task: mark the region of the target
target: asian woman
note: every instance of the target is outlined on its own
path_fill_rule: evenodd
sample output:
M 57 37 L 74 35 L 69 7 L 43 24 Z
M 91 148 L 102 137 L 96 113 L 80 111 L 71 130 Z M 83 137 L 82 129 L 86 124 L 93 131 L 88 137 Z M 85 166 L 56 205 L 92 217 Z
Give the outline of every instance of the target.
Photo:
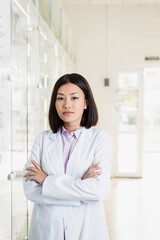
M 99 129 L 95 127 L 98 120 L 98 112 L 91 89 L 86 79 L 82 75 L 76 73 L 66 74 L 59 78 L 55 84 L 51 97 L 49 112 L 49 122 L 50 130 L 44 131 L 36 136 L 29 159 L 25 165 L 23 181 L 25 196 L 34 203 L 29 236 L 29 240 L 107 240 L 109 239 L 103 202 L 110 188 L 110 179 L 112 151 L 110 135 L 104 130 Z

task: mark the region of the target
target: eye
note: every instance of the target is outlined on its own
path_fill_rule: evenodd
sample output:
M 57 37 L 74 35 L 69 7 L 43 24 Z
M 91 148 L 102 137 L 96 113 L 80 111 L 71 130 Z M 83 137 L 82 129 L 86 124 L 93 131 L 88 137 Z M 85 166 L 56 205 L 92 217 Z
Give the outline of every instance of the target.
M 77 100 L 79 98 L 77 97 L 72 97 L 73 100 Z
M 57 100 L 60 101 L 64 99 L 62 97 L 58 97 Z

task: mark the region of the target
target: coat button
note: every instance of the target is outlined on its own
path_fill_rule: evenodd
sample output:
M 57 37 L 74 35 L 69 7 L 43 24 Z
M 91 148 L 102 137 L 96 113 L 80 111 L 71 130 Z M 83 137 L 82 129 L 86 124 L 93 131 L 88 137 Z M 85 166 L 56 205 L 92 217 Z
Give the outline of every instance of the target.
M 70 231 L 72 229 L 71 225 L 66 225 L 65 229 L 68 231 Z

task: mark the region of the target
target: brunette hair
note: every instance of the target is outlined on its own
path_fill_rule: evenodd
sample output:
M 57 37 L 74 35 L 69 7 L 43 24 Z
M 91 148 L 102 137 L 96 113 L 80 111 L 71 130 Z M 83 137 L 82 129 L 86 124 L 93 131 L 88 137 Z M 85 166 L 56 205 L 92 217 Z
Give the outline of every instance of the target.
M 76 73 L 72 73 L 70 74 L 66 74 L 60 77 L 55 84 L 53 90 L 51 97 L 49 111 L 49 116 L 48 114 L 49 120 L 49 125 L 51 129 L 55 134 L 58 130 L 63 124 L 63 122 L 59 116 L 56 110 L 55 104 L 57 96 L 58 89 L 63 85 L 68 83 L 72 83 L 78 86 L 83 92 L 85 96 L 85 100 L 87 100 L 87 109 L 84 109 L 80 125 L 89 128 L 96 125 L 98 121 L 98 113 L 97 109 L 92 92 L 88 82 L 87 81 L 82 75 Z

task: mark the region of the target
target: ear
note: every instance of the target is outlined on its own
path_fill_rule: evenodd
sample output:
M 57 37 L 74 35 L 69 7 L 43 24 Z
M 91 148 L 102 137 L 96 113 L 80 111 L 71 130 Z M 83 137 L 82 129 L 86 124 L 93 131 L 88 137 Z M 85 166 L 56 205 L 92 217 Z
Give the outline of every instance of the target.
M 86 101 L 85 99 L 85 104 L 84 109 L 87 109 L 88 103 L 87 99 Z

